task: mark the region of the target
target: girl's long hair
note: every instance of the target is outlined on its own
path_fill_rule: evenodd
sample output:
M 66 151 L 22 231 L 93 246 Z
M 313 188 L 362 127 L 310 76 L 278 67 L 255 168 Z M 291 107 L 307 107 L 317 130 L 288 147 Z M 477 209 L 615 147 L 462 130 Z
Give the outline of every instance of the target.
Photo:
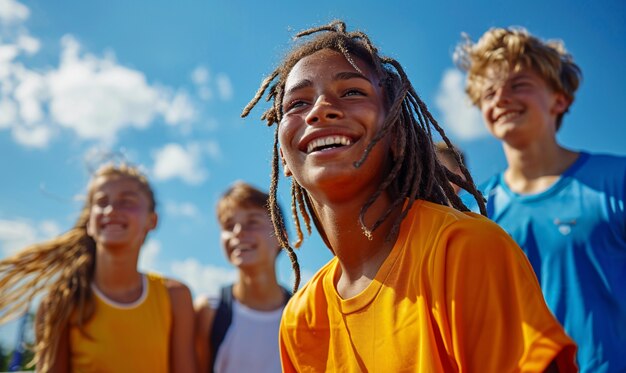
M 89 186 L 85 202 L 75 225 L 67 232 L 48 241 L 29 246 L 12 256 L 0 261 L 0 324 L 16 317 L 25 312 L 37 295 L 43 294 L 42 306 L 44 311 L 39 313 L 36 333 L 37 337 L 34 362 L 40 371 L 48 371 L 54 363 L 61 331 L 71 324 L 80 328 L 94 315 L 94 305 L 91 287 L 96 264 L 95 259 L 96 243 L 87 233 L 93 188 L 93 180 L 99 177 L 129 177 L 137 181 L 146 193 L 151 203 L 150 207 L 154 212 L 155 206 L 154 194 L 146 178 L 137 168 L 125 164 L 117 165 L 107 164 L 96 171 Z

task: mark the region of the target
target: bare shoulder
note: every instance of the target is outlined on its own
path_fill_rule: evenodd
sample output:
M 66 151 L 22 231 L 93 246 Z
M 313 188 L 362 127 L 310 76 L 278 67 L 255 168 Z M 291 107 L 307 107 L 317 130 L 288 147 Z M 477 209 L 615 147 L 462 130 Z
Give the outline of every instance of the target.
M 214 320 L 216 313 L 216 308 L 214 308 L 214 304 L 209 297 L 205 296 L 199 296 L 194 302 L 194 307 L 196 318 L 196 323 L 198 328 L 206 330 L 210 329 Z
M 182 308 L 192 308 L 192 298 L 190 290 L 187 285 L 177 280 L 165 278 L 164 282 L 165 286 L 168 291 L 171 301 L 173 309 Z
M 187 285 L 175 279 L 169 278 L 165 278 L 164 281 L 165 285 L 168 290 L 178 289 L 189 290 Z
M 194 309 L 198 312 L 202 311 L 206 312 L 210 311 L 214 311 L 214 305 L 213 307 L 214 302 L 211 299 L 211 298 L 205 295 L 202 295 L 197 297 L 194 301 Z

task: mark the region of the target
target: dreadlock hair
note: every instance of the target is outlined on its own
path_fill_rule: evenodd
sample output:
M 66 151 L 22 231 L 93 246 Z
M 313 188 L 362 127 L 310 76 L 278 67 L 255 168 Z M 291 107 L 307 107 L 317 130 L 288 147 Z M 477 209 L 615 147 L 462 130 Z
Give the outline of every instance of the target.
M 39 294 L 46 294 L 42 302 L 46 312 L 42 313 L 37 330 L 38 341 L 35 346 L 35 357 L 31 365 L 38 364 L 38 370 L 48 371 L 54 362 L 62 328 L 69 323 L 80 328 L 93 316 L 95 310 L 91 285 L 94 276 L 96 243 L 87 233 L 87 228 L 94 189 L 94 181 L 101 177 L 111 178 L 128 177 L 137 181 L 149 199 L 151 212 L 155 210 L 154 194 L 146 178 L 137 168 L 124 164 L 117 166 L 108 164 L 99 168 L 93 176 L 88 188 L 85 203 L 75 224 L 69 231 L 48 241 L 29 246 L 12 256 L 0 262 L 0 324 L 12 319 L 26 311 L 32 300 Z
M 306 30 L 296 34 L 296 39 L 317 33 L 314 38 L 295 47 L 284 59 L 280 66 L 264 79 L 255 96 L 243 110 L 242 117 L 246 117 L 267 90 L 267 101 L 273 100 L 273 105 L 260 117 L 270 126 L 277 123 L 274 138 L 270 192 L 270 211 L 276 234 L 282 247 L 288 252 L 295 275 L 294 293 L 298 288 L 300 280 L 299 266 L 296 255 L 283 232 L 284 224 L 278 212 L 276 197 L 279 175 L 278 127 L 283 117 L 282 107 L 285 85 L 288 75 L 298 61 L 323 49 L 328 49 L 341 53 L 356 70 L 361 71 L 353 59 L 357 58 L 367 64 L 379 78 L 384 91 L 387 116 L 381 128 L 368 145 L 361 158 L 354 163 L 354 167 L 360 167 L 376 144 L 388 134 L 392 134 L 393 167 L 377 190 L 361 208 L 359 222 L 365 236 L 371 239 L 373 233 L 397 207 L 401 207 L 401 212 L 395 220 L 388 238 L 394 237 L 416 198 L 444 205 L 449 205 L 462 211 L 469 211 L 449 184 L 450 180 L 471 193 L 477 201 L 482 215 L 486 214 L 484 199 L 475 186 L 472 177 L 456 152 L 455 157 L 466 180 L 447 170 L 437 159 L 434 149 L 432 134 L 433 127 L 449 147 L 453 147 L 447 136 L 414 90 L 400 63 L 389 57 L 381 56 L 366 34 L 359 31 L 347 32 L 345 23 L 337 20 L 327 25 Z M 294 212 L 298 235 L 302 235 L 296 210 L 302 216 L 310 234 L 310 220 L 314 222 L 326 244 L 330 246 L 318 219 L 307 191 L 292 177 L 292 208 Z M 365 224 L 364 215 L 385 190 L 395 199 L 387 210 L 370 227 Z

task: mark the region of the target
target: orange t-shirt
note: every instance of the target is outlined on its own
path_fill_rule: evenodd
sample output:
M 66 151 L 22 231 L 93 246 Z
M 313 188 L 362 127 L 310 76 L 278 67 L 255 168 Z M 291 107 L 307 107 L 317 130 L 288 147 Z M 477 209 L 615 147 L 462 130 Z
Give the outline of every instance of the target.
M 417 201 L 403 222 L 395 245 L 369 286 L 356 296 L 345 300 L 338 295 L 334 285 L 339 269 L 337 258 L 332 259 L 291 299 L 284 311 L 280 333 L 281 360 L 284 372 L 541 372 L 556 358 L 561 372 L 577 371 L 574 361 L 576 347 L 547 308 L 535 276 L 524 254 L 503 230 L 485 218 L 472 213 L 462 213 L 450 208 L 423 201 Z

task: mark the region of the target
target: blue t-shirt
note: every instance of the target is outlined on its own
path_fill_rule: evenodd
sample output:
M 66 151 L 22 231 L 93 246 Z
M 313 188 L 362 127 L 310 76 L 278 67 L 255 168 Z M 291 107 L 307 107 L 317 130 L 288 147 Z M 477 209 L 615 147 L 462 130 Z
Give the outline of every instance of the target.
M 526 253 L 535 271 L 542 288 L 547 304 L 568 333 L 578 343 L 578 361 L 581 372 L 626 372 L 626 157 L 603 155 L 593 155 L 583 152 L 572 166 L 548 189 L 538 194 L 522 195 L 512 192 L 504 181 L 503 174 L 496 175 L 479 188 L 487 199 L 487 215 L 508 232 Z

